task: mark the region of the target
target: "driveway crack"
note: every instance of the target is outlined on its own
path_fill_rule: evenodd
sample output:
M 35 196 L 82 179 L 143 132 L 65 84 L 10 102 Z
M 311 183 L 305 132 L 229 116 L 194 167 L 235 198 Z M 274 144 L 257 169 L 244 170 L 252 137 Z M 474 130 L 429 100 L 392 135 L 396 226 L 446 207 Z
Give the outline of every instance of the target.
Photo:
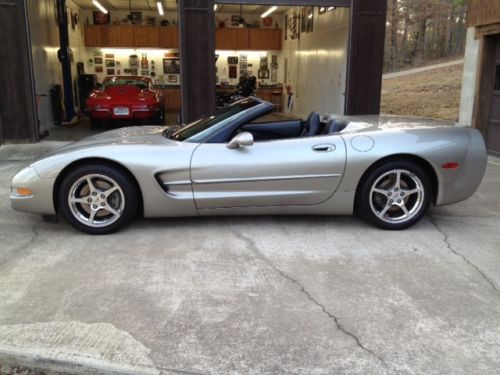
M 314 298 L 308 290 L 296 279 L 290 276 L 280 269 L 268 258 L 261 252 L 255 242 L 250 238 L 244 236 L 238 232 L 234 232 L 237 238 L 247 243 L 248 247 L 254 254 L 257 257 L 267 264 L 271 268 L 282 277 L 286 279 L 297 286 L 300 292 L 304 294 L 309 300 L 321 309 L 324 314 L 334 321 L 337 329 L 354 340 L 356 344 L 359 348 L 372 356 L 382 363 L 387 368 L 387 363 L 371 349 L 367 348 L 355 334 L 347 330 L 340 322 L 339 318 L 330 312 L 324 305 Z
M 436 221 L 434 217 L 430 214 L 429 219 L 431 223 L 439 233 L 443 236 L 443 240 L 447 247 L 447 249 L 457 256 L 461 258 L 471 267 L 478 273 L 479 273 L 484 280 L 490 285 L 492 289 L 498 293 L 500 293 L 500 291 L 492 280 L 476 265 L 468 259 L 468 258 L 453 247 L 449 239 L 449 235 Z

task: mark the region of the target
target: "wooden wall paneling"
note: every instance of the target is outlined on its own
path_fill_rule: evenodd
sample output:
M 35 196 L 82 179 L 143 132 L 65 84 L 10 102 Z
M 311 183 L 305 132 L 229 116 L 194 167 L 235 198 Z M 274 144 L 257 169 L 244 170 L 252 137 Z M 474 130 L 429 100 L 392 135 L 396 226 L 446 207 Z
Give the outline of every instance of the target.
M 237 28 L 236 31 L 236 45 L 238 50 L 244 50 L 249 49 L 249 30 L 245 28 Z
M 219 28 L 215 30 L 215 45 L 216 49 L 230 50 L 234 50 L 238 49 L 237 42 L 237 29 L 233 28 Z
M 159 44 L 160 48 L 179 48 L 179 31 L 177 27 L 170 27 L 160 26 L 159 29 Z
M 139 48 L 150 47 L 149 42 L 148 27 L 146 26 L 133 26 L 134 46 Z
M 173 111 L 177 111 L 181 110 L 182 106 L 181 95 L 181 90 L 178 88 L 168 88 L 163 90 L 164 96 L 164 107 L 167 112 Z
M 99 31 L 100 31 L 98 26 L 89 25 L 85 25 L 84 30 L 84 38 L 85 46 L 90 47 L 99 47 L 100 45 Z
M 103 26 L 95 26 L 97 27 L 98 41 L 98 45 L 101 46 L 109 46 L 109 26 L 105 25 L 101 25 Z
M 470 26 L 475 26 L 486 25 L 494 23 L 500 21 L 500 0 L 468 0 L 467 7 L 467 24 Z
M 352 0 L 350 33 L 345 108 L 345 114 L 352 115 L 379 114 L 380 106 L 384 50 L 386 13 L 387 5 L 386 0 Z
M 182 96 L 182 114 L 183 122 L 189 122 L 196 119 L 213 114 L 215 110 L 215 45 L 215 27 L 214 0 L 180 0 L 178 9 L 179 13 L 180 38 L 181 42 L 180 50 L 181 54 L 181 74 Z
M 265 30 L 261 29 L 250 29 L 249 32 L 249 49 L 252 50 L 265 50 L 269 49 L 267 47 L 269 42 L 266 38 L 265 33 L 264 35 Z
M 111 26 L 114 27 L 118 27 L 121 36 L 122 46 L 128 48 L 133 48 L 135 47 L 135 43 L 133 29 L 134 26 L 128 25 L 121 25 L 119 26 Z
M 124 31 L 121 26 L 113 25 L 108 27 L 108 41 L 107 46 L 112 47 L 123 47 L 122 36 L 122 32 Z
M 489 108 L 494 81 L 495 67 L 496 45 L 495 38 L 487 36 L 482 38 L 480 48 L 480 53 L 478 71 L 479 72 L 477 90 L 476 90 L 472 124 L 473 127 L 478 129 L 483 135 L 485 138 L 487 135 L 487 131 L 490 108 Z
M 155 26 L 143 26 L 148 29 L 147 30 L 148 37 L 148 41 L 147 43 L 149 47 L 155 48 L 159 48 L 159 27 Z
M 1 0 L 0 5 L 0 34 L 4 36 L 0 41 L 0 84 L 3 94 L 0 101 L 0 109 L 2 142 L 8 141 L 19 142 L 36 142 L 39 138 L 35 104 L 35 92 L 30 40 L 26 4 L 26 0 Z

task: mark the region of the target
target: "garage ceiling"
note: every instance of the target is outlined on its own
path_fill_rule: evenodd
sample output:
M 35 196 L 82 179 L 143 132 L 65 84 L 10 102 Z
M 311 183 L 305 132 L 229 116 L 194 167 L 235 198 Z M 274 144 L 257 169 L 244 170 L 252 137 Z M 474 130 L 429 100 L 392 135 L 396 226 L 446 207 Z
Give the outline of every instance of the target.
M 156 11 L 156 0 L 130 0 L 130 3 L 132 10 L 143 11 L 151 10 L 152 11 Z M 99 0 L 104 7 L 110 11 L 117 10 L 129 10 L 129 0 Z M 261 14 L 268 9 L 269 9 L 270 5 L 243 5 L 243 13 Z M 220 4 L 217 9 L 217 13 L 230 13 L 239 14 L 240 10 L 240 6 L 235 4 Z M 74 0 L 75 3 L 83 9 L 96 9 L 91 0 Z M 164 9 L 169 10 L 177 10 L 177 0 L 162 0 Z M 281 6 L 273 14 L 283 14 L 291 7 Z
M 154 11 L 157 9 L 156 4 L 156 0 L 130 0 L 130 5 L 132 10 L 145 11 L 150 10 Z M 115 10 L 129 10 L 129 0 L 98 0 L 104 7 L 110 11 Z M 96 9 L 91 0 L 73 0 L 77 5 L 84 9 Z M 177 0 L 162 0 L 163 5 L 165 9 L 170 10 L 177 9 Z

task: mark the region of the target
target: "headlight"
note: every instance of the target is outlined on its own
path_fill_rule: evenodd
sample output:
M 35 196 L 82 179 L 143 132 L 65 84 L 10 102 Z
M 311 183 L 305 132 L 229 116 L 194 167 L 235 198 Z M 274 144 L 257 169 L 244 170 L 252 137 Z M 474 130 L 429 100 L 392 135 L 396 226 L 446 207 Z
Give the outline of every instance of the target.
M 33 192 L 29 188 L 19 187 L 11 187 L 11 195 L 17 197 L 28 197 L 33 196 Z

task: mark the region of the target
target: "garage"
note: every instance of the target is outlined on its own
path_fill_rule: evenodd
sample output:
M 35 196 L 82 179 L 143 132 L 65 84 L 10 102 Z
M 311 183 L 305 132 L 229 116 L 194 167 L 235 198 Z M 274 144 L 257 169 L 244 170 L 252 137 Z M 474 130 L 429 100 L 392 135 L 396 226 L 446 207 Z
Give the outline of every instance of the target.
M 2 2 L 2 33 L 16 36 L 2 41 L 1 49 L 6 52 L 1 67 L 13 74 L 2 76 L 2 84 L 13 94 L 1 104 L 1 142 L 36 142 L 48 133 L 51 140 L 71 140 L 118 126 L 157 123 L 159 118 L 128 119 L 117 114 L 114 120 L 91 125 L 86 100 L 92 90 L 104 88 L 106 77 L 146 76 L 151 89 L 165 113 L 158 123 L 168 125 L 184 124 L 213 113 L 219 108 L 241 97 L 241 80 L 254 77 L 252 91 L 244 90 L 243 96 L 254 95 L 275 104 L 277 112 L 287 112 L 302 118 L 312 111 L 351 114 L 373 114 L 379 111 L 381 74 L 385 24 L 385 1 L 347 0 L 317 1 L 314 6 L 308 1 L 278 1 L 273 3 L 232 1 L 108 0 L 45 0 L 34 2 Z

